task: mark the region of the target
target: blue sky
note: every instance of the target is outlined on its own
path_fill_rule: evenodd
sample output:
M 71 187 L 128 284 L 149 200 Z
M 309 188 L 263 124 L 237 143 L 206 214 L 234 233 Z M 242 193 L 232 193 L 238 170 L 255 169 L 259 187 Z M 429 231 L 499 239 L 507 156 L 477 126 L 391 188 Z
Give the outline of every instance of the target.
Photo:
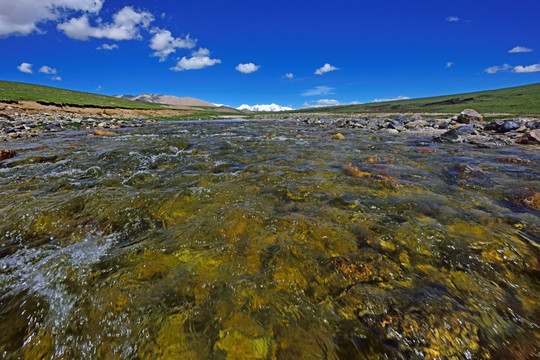
M 413 98 L 498 88 L 540 82 L 540 38 L 538 28 L 540 0 L 502 1 L 441 1 L 437 0 L 397 1 L 319 1 L 315 0 L 231 1 L 200 0 L 196 1 L 80 0 L 0 0 L 0 79 L 34 83 L 108 95 L 151 93 L 196 97 L 207 101 L 233 106 L 275 103 L 296 108 L 326 104 L 368 102 L 378 99 Z

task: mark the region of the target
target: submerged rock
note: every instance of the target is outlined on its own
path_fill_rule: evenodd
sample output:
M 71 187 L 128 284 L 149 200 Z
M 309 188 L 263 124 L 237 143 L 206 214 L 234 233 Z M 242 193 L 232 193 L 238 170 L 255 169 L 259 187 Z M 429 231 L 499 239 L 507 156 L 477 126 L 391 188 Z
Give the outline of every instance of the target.
M 528 159 L 522 158 L 504 157 L 502 158 L 497 158 L 496 161 L 498 162 L 513 163 L 517 163 L 524 164 L 531 163 L 532 161 Z
M 16 153 L 14 150 L 8 149 L 0 149 L 0 160 L 8 159 L 13 157 L 17 154 Z
M 531 193 L 519 196 L 514 197 L 513 200 L 519 204 L 530 209 L 536 210 L 540 211 L 540 192 L 533 192 L 535 193 Z
M 488 175 L 484 171 L 483 169 L 476 165 L 472 164 L 459 164 L 456 169 L 460 177 L 465 180 L 472 181 L 479 181 L 488 179 Z
M 33 156 L 23 159 L 12 162 L 8 164 L 8 167 L 13 167 L 23 165 L 33 164 L 44 163 L 56 163 L 58 160 L 58 156 L 54 155 L 50 155 L 52 156 Z
M 90 135 L 103 136 L 107 136 L 116 135 L 116 132 L 112 131 L 100 130 L 96 130 Z

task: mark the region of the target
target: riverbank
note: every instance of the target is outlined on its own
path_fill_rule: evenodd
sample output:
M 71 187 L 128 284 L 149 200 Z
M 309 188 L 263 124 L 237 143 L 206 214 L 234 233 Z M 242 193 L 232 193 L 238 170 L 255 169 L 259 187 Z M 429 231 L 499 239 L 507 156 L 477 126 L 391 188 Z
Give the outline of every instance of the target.
M 184 119 L 189 120 L 211 118 L 228 118 L 232 116 L 242 116 L 242 113 L 230 108 L 212 108 L 184 106 L 153 108 L 127 108 L 115 106 L 97 105 L 82 105 L 70 103 L 55 103 L 43 101 L 15 100 L 0 100 L 0 142 L 5 140 L 34 137 L 41 133 L 45 133 L 77 129 L 139 127 L 148 124 L 152 124 L 159 120 Z
M 325 127 L 335 132 L 336 138 L 340 138 L 339 133 L 340 129 L 349 128 L 357 129 L 373 133 L 420 133 L 431 135 L 434 141 L 444 143 L 468 143 L 483 148 L 490 148 L 521 144 L 534 145 L 540 145 L 540 118 L 533 117 L 500 119 L 489 121 L 484 121 L 482 115 L 472 110 L 465 110 L 461 114 L 452 117 L 432 118 L 415 115 L 409 116 L 401 115 L 390 118 L 369 116 L 362 118 L 294 118 L 296 122 L 309 126 Z
M 473 110 L 466 110 L 455 116 L 404 115 L 392 116 L 377 116 L 361 114 L 355 116 L 331 118 L 327 117 L 299 117 L 291 118 L 286 115 L 272 114 L 271 119 L 280 120 L 291 120 L 303 126 L 314 127 L 323 127 L 338 134 L 341 129 L 350 128 L 373 133 L 420 133 L 432 135 L 433 141 L 452 144 L 467 143 L 483 148 L 501 147 L 521 144 L 530 145 L 540 145 L 540 117 L 516 117 L 484 121 L 482 115 Z M 84 129 L 109 130 L 130 127 L 140 127 L 157 123 L 156 118 L 147 116 L 135 117 L 128 111 L 164 111 L 162 110 L 102 109 L 98 114 L 95 109 L 83 108 L 76 113 L 55 108 L 53 112 L 39 111 L 39 108 L 7 105 L 0 109 L 0 142 L 22 138 L 29 138 L 45 133 Z M 174 119 L 174 112 L 178 112 L 176 116 L 181 119 L 185 112 L 178 110 L 165 110 L 169 119 Z M 223 115 L 222 118 L 230 119 L 236 115 Z M 96 135 L 108 134 L 97 131 Z M 255 119 L 263 119 L 260 115 Z

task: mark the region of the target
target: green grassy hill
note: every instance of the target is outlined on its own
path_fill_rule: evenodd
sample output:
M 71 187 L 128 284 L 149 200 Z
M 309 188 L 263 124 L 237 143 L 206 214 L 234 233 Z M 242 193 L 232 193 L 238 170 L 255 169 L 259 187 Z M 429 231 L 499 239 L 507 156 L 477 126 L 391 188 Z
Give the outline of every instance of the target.
M 159 104 L 137 102 L 108 96 L 56 88 L 52 87 L 23 83 L 4 81 L 0 81 L 0 100 L 29 100 L 36 101 L 59 104 L 68 104 L 92 106 L 105 107 L 113 107 L 131 109 L 159 109 L 164 107 Z
M 295 111 L 299 113 L 319 113 L 324 112 L 340 114 L 355 113 L 458 113 L 467 108 L 471 108 L 483 113 L 501 113 L 519 115 L 540 115 L 540 83 L 528 85 L 487 91 L 424 98 L 354 105 L 352 105 L 307 109 Z

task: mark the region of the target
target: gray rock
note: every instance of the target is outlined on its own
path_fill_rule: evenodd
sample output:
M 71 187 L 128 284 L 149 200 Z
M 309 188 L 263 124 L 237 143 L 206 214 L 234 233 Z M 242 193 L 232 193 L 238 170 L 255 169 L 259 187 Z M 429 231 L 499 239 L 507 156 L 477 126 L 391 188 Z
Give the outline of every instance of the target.
M 472 124 L 468 124 L 460 127 L 456 129 L 457 134 L 460 135 L 469 135 L 475 132 L 474 126 Z
M 452 129 L 434 138 L 435 142 L 452 143 L 459 143 L 463 141 L 461 137 L 458 133 L 456 129 Z
M 505 133 L 510 131 L 519 129 L 521 125 L 520 121 L 519 120 L 509 119 L 498 119 L 490 122 L 484 125 L 484 130 L 490 131 L 494 131 L 498 133 Z

